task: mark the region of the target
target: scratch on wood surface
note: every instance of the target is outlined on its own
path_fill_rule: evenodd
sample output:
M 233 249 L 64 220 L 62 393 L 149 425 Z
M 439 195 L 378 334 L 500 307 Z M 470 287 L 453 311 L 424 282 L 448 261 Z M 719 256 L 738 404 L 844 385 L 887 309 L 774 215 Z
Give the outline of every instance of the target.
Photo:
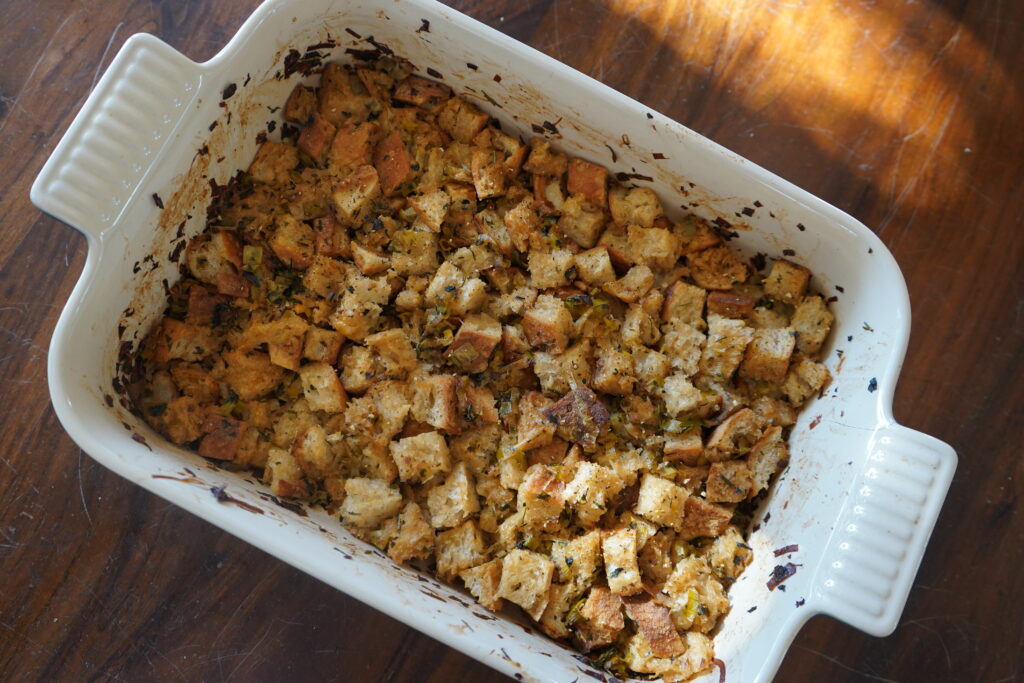
M 241 659 L 227 677 L 226 680 L 229 681 L 248 659 L 253 653 L 257 651 L 262 644 L 266 639 L 274 625 L 270 624 L 255 645 L 243 655 Z
M 98 62 L 88 91 L 91 93 L 99 77 L 100 73 L 110 49 L 119 31 L 124 24 L 123 20 L 117 24 L 112 33 Z
M 84 493 L 84 489 L 82 481 L 81 463 L 83 452 L 79 447 L 78 451 L 77 476 L 81 502 L 87 519 L 91 527 L 93 524 L 87 505 Z
M 33 66 L 25 80 L 21 88 L 13 98 L 3 98 L 10 106 L 8 115 L 0 126 L 0 133 L 1 135 L 13 117 L 15 108 L 25 110 L 20 107 L 20 101 L 23 96 L 30 87 L 37 87 L 39 84 L 34 77 L 35 73 L 46 57 L 50 48 L 63 28 L 78 14 L 77 10 L 68 15 L 58 26 L 47 43 L 41 51 L 39 57 Z
M 816 650 L 802 646 L 796 646 L 801 649 L 816 655 L 834 664 L 847 671 L 858 675 L 869 680 L 878 681 L 882 683 L 901 683 L 897 680 L 879 676 L 868 672 L 862 671 L 847 665 L 840 661 L 836 658 Z

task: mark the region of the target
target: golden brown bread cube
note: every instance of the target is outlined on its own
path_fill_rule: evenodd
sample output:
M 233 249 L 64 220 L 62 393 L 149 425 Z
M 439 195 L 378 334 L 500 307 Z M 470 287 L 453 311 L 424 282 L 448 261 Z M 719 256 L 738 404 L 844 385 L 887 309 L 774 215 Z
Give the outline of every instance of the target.
M 794 304 L 800 301 L 806 293 L 810 277 L 810 271 L 803 266 L 784 259 L 779 259 L 774 262 L 770 271 L 763 283 L 765 293 L 772 298 Z
M 741 283 L 745 282 L 749 275 L 747 266 L 741 262 L 734 252 L 725 246 L 716 246 L 689 255 L 688 259 L 693 279 L 696 284 L 708 290 L 728 290 Z
M 751 471 L 746 462 L 739 460 L 729 460 L 711 464 L 706 485 L 706 500 L 715 503 L 733 503 L 742 501 L 750 495 L 753 483 Z
M 314 112 L 310 123 L 301 130 L 297 143 L 298 150 L 308 155 L 319 166 L 323 165 L 336 132 L 336 126 L 318 113 Z
M 739 369 L 740 376 L 780 384 L 785 380 L 791 357 L 796 344 L 795 333 L 787 327 L 778 329 L 763 329 L 755 330 L 751 340 L 746 349 L 744 359 Z
M 607 206 L 607 180 L 608 172 L 603 166 L 578 158 L 574 158 L 568 161 L 567 176 L 567 189 L 570 194 L 580 194 L 587 198 L 591 203 L 597 207 L 603 208 Z
M 502 331 L 501 324 L 486 314 L 472 314 L 465 317 L 449 348 L 447 355 L 448 360 L 464 372 L 473 373 L 481 372 L 487 368 L 492 353 L 502 339 Z
M 546 348 L 555 353 L 560 353 L 566 349 L 573 324 L 571 315 L 561 300 L 553 296 L 545 294 L 537 297 L 534 303 L 524 315 L 522 321 L 522 327 L 528 341 L 535 348 Z

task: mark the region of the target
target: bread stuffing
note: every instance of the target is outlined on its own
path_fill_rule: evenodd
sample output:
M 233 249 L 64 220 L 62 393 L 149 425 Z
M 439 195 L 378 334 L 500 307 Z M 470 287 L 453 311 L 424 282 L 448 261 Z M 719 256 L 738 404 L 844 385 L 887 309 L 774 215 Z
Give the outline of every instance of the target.
M 670 217 L 655 191 L 618 182 L 607 168 L 540 137 L 525 140 L 504 130 L 476 101 L 413 73 L 410 64 L 386 56 L 373 63 L 323 65 L 318 84 L 296 86 L 282 111 L 287 124 L 260 145 L 250 166 L 214 193 L 206 230 L 188 243 L 166 313 L 138 349 L 144 377 L 135 407 L 167 439 L 226 467 L 257 472 L 274 495 L 324 506 L 361 540 L 466 590 L 487 610 L 521 610 L 552 638 L 566 640 L 617 676 L 648 675 L 679 682 L 710 670 L 714 656 L 712 633 L 729 610 L 728 588 L 753 557 L 745 539 L 748 514 L 788 459 L 787 437 L 800 409 L 831 379 L 820 358 L 834 319 L 806 267 L 784 258 L 758 271 L 714 225 L 695 215 Z

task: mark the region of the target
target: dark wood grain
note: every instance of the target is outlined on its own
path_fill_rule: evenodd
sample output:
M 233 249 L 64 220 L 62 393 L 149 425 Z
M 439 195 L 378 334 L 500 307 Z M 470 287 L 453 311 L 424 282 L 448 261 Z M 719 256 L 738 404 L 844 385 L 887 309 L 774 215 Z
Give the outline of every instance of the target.
M 961 455 L 956 478 L 898 629 L 889 639 L 874 639 L 824 617 L 805 626 L 780 669 L 780 681 L 1024 681 L 1024 519 L 1024 459 L 1020 454 L 1024 337 L 1024 77 L 1024 4 L 1005 0 L 826 1 L 460 0 L 450 4 L 651 106 L 837 205 L 877 231 L 904 270 L 914 310 L 914 331 L 894 406 L 899 421 L 951 443 Z M 256 0 L 7 0 L 0 25 L 0 384 L 3 398 L 0 444 L 0 680 L 497 680 L 491 670 L 362 605 L 113 475 L 82 454 L 61 429 L 49 404 L 45 372 L 48 339 L 85 259 L 83 238 L 34 209 L 27 198 L 30 184 L 101 72 L 128 35 L 147 30 L 199 61 L 214 55 L 256 5 Z

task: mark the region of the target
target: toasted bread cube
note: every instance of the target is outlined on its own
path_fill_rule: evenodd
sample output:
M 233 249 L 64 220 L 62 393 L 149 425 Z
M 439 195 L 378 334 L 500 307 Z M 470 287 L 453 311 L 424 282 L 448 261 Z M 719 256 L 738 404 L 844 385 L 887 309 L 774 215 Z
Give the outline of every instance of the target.
M 653 345 L 662 337 L 656 319 L 640 304 L 629 304 L 619 334 L 622 342 L 632 345 Z
M 726 246 L 720 246 L 711 248 L 689 255 L 688 259 L 691 270 L 691 276 L 696 284 L 708 290 L 730 290 L 737 284 L 745 282 L 749 275 L 747 266 L 741 262 L 734 252 Z
M 157 362 L 167 362 L 173 360 L 180 360 L 190 362 L 199 361 L 214 351 L 216 347 L 211 328 L 187 323 L 166 316 L 161 322 L 154 333 L 157 337 L 157 345 L 156 358 Z
M 462 143 L 471 143 L 474 137 L 484 129 L 491 117 L 471 103 L 459 97 L 455 97 L 446 101 L 439 112 L 437 120 L 439 126 L 455 140 Z
M 339 128 L 332 142 L 328 155 L 328 167 L 333 171 L 338 173 L 359 167 L 372 164 L 373 152 L 379 138 L 380 130 L 379 126 L 373 122 L 362 121 L 360 122 L 348 122 Z
M 389 269 L 390 265 L 390 260 L 384 255 L 372 250 L 366 248 L 354 241 L 351 245 L 352 260 L 363 275 L 370 276 L 376 275 Z
M 635 596 L 623 600 L 626 613 L 637 626 L 638 631 L 646 640 L 654 656 L 668 658 L 679 656 L 686 651 L 686 645 L 680 636 L 670 616 L 669 609 L 650 596 Z
M 340 355 L 341 377 L 342 384 L 347 393 L 358 395 L 365 392 L 378 378 L 382 373 L 376 357 L 370 350 L 363 346 L 357 345 L 351 345 L 344 348 Z
M 289 144 L 270 141 L 266 141 L 260 145 L 248 170 L 253 179 L 259 182 L 275 185 L 283 185 L 289 182 L 291 173 L 299 164 L 298 148 Z
M 449 453 L 444 437 L 440 432 L 432 431 L 394 441 L 389 446 L 391 454 L 398 468 L 400 479 L 404 482 L 424 482 L 439 474 L 445 474 L 450 470 Z
M 374 435 L 382 439 L 389 440 L 401 431 L 404 426 L 411 407 L 409 399 L 410 389 L 408 383 L 403 381 L 389 379 L 375 383 L 369 390 L 365 397 L 372 400 L 375 408 L 374 412 L 377 417 L 376 426 L 378 432 Z
M 561 215 L 556 225 L 559 231 L 582 247 L 588 249 L 594 247 L 597 242 L 606 221 L 605 215 L 599 205 L 595 205 L 584 195 L 574 193 L 564 200 L 560 209 Z
M 741 408 L 717 426 L 709 438 L 706 447 L 706 455 L 713 462 L 727 459 L 737 453 L 746 451 L 760 438 L 763 428 L 763 421 L 758 415 L 748 408 Z
M 315 424 L 299 434 L 292 445 L 291 453 L 311 481 L 319 481 L 329 474 L 334 458 L 322 426 Z
M 542 389 L 546 392 L 563 394 L 571 390 L 571 383 L 586 384 L 590 382 L 592 369 L 590 357 L 591 353 L 591 347 L 588 341 L 584 340 L 570 347 L 560 354 L 544 352 L 535 352 L 534 357 L 534 372 L 540 381 Z
M 578 158 L 574 158 L 568 161 L 567 176 L 567 188 L 570 194 L 581 194 L 597 207 L 607 207 L 607 169 L 600 165 Z
M 457 291 L 450 310 L 453 315 L 462 316 L 480 310 L 488 301 L 486 284 L 479 278 L 472 277 L 467 279 Z
M 671 370 L 671 361 L 665 354 L 641 346 L 632 348 L 635 372 L 637 378 L 649 391 L 661 385 Z
M 449 87 L 441 83 L 414 75 L 409 75 L 394 88 L 393 98 L 399 101 L 409 103 L 428 111 L 434 111 L 453 96 Z
M 705 557 L 717 577 L 721 579 L 735 579 L 740 575 L 753 558 L 753 554 L 749 546 L 745 542 L 739 529 L 731 525 L 723 534 L 717 537 L 710 547 L 706 550 Z
M 505 225 L 513 245 L 517 251 L 525 253 L 532 248 L 538 248 L 543 245 L 542 227 L 534 199 L 530 196 L 526 196 L 517 204 L 507 211 L 504 217 Z
M 750 325 L 756 329 L 769 329 L 784 328 L 790 326 L 790 320 L 785 310 L 781 307 L 776 307 L 771 302 L 767 302 L 767 305 L 756 305 L 746 317 Z
M 547 348 L 556 353 L 560 353 L 566 349 L 569 339 L 569 335 L 573 327 L 573 321 L 569 311 L 560 299 L 550 295 L 545 294 L 537 297 L 533 305 L 524 315 L 522 321 L 522 328 L 531 346 L 535 348 Z
M 794 312 L 791 324 L 793 329 L 797 334 L 797 349 L 801 354 L 812 355 L 818 352 L 827 338 L 834 320 L 833 314 L 829 312 L 822 298 L 818 296 L 809 296 L 801 301 Z
M 650 474 L 644 474 L 642 478 L 635 511 L 639 515 L 662 526 L 667 526 L 678 530 L 682 525 L 686 502 L 690 496 L 686 490 L 670 481 Z
M 615 498 L 626 484 L 615 472 L 601 465 L 585 461 L 579 464 L 574 477 L 566 488 L 565 495 L 567 502 L 571 504 L 581 525 L 587 528 L 594 527 L 615 501 Z
M 597 438 L 606 429 L 610 419 L 610 415 L 606 407 L 593 391 L 585 385 L 578 385 L 547 409 L 544 413 L 549 420 L 557 425 L 556 432 L 559 436 L 567 441 L 578 444 L 584 449 L 593 450 L 597 445 Z
M 336 259 L 321 255 L 317 255 L 314 259 L 312 264 L 303 274 L 303 284 L 305 288 L 321 297 L 328 297 L 341 291 L 346 277 L 346 267 L 344 263 Z
M 487 609 L 494 612 L 500 611 L 504 603 L 498 595 L 503 563 L 503 559 L 495 559 L 478 566 L 462 570 L 459 575 L 471 595 L 482 605 Z
M 317 98 L 314 90 L 300 83 L 294 87 L 287 100 L 282 115 L 285 120 L 298 125 L 305 125 L 309 120 L 317 106 Z
M 554 568 L 552 561 L 546 556 L 527 550 L 513 549 L 503 559 L 502 572 L 498 592 L 498 596 L 519 605 L 535 620 L 539 620 L 548 603 L 550 586 Z
M 613 349 L 609 349 L 598 357 L 596 368 L 593 378 L 592 387 L 597 390 L 616 395 L 627 396 L 631 394 L 636 384 L 636 379 L 634 373 L 634 357 L 630 354 Z
M 399 132 L 395 130 L 376 144 L 373 157 L 373 164 L 379 177 L 380 188 L 385 196 L 393 196 L 403 184 L 411 180 L 413 175 L 412 159 Z
M 732 503 L 739 502 L 747 498 L 751 493 L 753 481 L 751 470 L 745 462 L 740 460 L 730 460 L 711 464 L 706 485 L 706 500 L 715 503 Z
M 679 241 L 671 231 L 661 228 L 646 228 L 632 225 L 627 228 L 627 235 L 634 259 L 638 262 L 659 270 L 669 270 L 675 265 L 680 256 Z
M 796 344 L 795 333 L 788 328 L 755 330 L 751 340 L 746 349 L 745 356 L 739 370 L 741 376 L 780 384 L 785 380 L 791 356 Z
M 539 213 L 544 216 L 559 215 L 565 200 L 565 194 L 560 177 L 553 177 L 536 174 L 533 177 L 533 194 Z
M 790 369 L 783 386 L 784 391 L 790 403 L 797 408 L 827 385 L 831 378 L 830 374 L 823 364 L 812 361 L 808 359 L 803 359 Z
M 286 498 L 308 498 L 308 486 L 304 478 L 303 470 L 296 459 L 288 451 L 278 448 L 270 448 L 264 476 L 274 494 Z
M 458 436 L 451 439 L 449 445 L 450 454 L 455 461 L 466 463 L 472 473 L 479 474 L 488 468 L 494 462 L 501 436 L 501 430 L 499 426 L 490 424 L 484 424 L 465 431 Z
M 381 190 L 380 178 L 377 169 L 369 165 L 364 165 L 356 168 L 337 185 L 332 193 L 331 198 L 338 215 L 347 221 L 357 223 L 369 215 L 374 201 L 379 195 Z
M 306 334 L 303 349 L 303 358 L 313 361 L 334 364 L 337 360 L 344 338 L 340 333 L 311 325 Z
M 666 378 L 661 391 L 661 395 L 665 403 L 666 412 L 671 416 L 675 416 L 695 410 L 699 405 L 702 398 L 700 390 L 696 388 L 685 374 L 677 373 Z
M 638 265 L 633 267 L 621 278 L 602 287 L 605 291 L 628 303 L 638 303 L 654 284 L 654 274 L 647 265 Z
M 763 434 L 752 447 L 746 458 L 746 466 L 750 474 L 748 482 L 748 495 L 753 496 L 767 487 L 774 473 L 788 462 L 788 451 L 786 443 L 782 436 L 782 427 L 772 426 L 765 430 Z M 737 486 L 741 486 L 742 482 L 735 482 Z
M 437 530 L 456 526 L 478 512 L 480 508 L 474 482 L 465 463 L 460 462 L 455 465 L 445 481 L 428 492 L 427 505 L 431 518 L 431 523 Z
M 314 362 L 307 364 L 299 369 L 299 375 L 305 398 L 311 410 L 318 410 L 331 413 L 339 413 L 344 411 L 347 399 L 344 389 L 333 366 L 325 362 Z
M 664 448 L 665 459 L 671 461 L 679 460 L 688 465 L 697 465 L 704 452 L 704 447 L 699 427 L 677 434 L 666 434 Z
M 461 572 L 466 569 L 477 566 L 487 561 L 487 557 L 484 540 L 475 520 L 468 520 L 456 527 L 437 534 L 435 545 L 435 552 L 437 560 L 437 572 L 442 580 L 450 581 Z
M 279 319 L 275 321 L 251 324 L 238 344 L 239 348 L 253 348 L 263 343 L 267 344 L 271 363 L 294 371 L 298 370 L 302 353 L 304 336 L 309 326 L 303 319 L 292 312 L 287 312 Z
M 612 282 L 617 278 L 609 256 L 607 248 L 603 246 L 599 246 L 576 255 L 574 260 L 579 278 L 591 286 L 600 286 Z
M 411 196 L 406 200 L 414 209 L 423 223 L 434 233 L 439 233 L 446 218 L 451 204 L 451 197 L 443 189 L 437 189 L 424 194 Z
M 596 586 L 589 593 L 586 600 L 580 609 L 580 616 L 583 621 L 577 625 L 578 633 L 586 649 L 591 650 L 609 645 L 614 642 L 625 626 L 622 610 L 622 601 L 618 595 L 602 586 Z
M 524 451 L 551 443 L 555 430 L 555 424 L 548 419 L 545 412 L 554 402 L 539 392 L 531 391 L 524 393 L 519 402 L 519 418 L 517 430 L 517 442 L 514 448 L 518 451 Z
M 708 312 L 732 318 L 738 318 L 746 316 L 753 312 L 755 301 L 753 297 L 735 293 L 715 291 L 710 293 L 707 300 Z
M 655 220 L 664 215 L 661 203 L 654 191 L 648 188 L 637 187 L 628 189 L 617 185 L 609 191 L 608 196 L 609 209 L 613 220 L 617 223 L 624 226 L 640 226 L 644 228 L 649 228 L 653 227 Z
M 676 529 L 678 540 L 686 541 L 701 537 L 712 537 L 717 536 L 724 532 L 732 519 L 733 513 L 731 509 L 714 503 L 708 502 L 698 496 L 692 495 L 686 500 L 685 512 L 681 526 Z
M 722 240 L 711 225 L 704 219 L 694 215 L 690 215 L 683 218 L 680 222 L 673 225 L 674 232 L 680 238 L 683 253 L 689 255 L 721 244 Z
M 792 405 L 782 399 L 778 399 L 766 396 L 762 396 L 751 402 L 750 407 L 760 416 L 766 421 L 771 424 L 785 427 L 793 425 L 796 421 L 797 411 Z
M 720 381 L 728 381 L 732 376 L 741 362 L 747 346 L 753 336 L 753 330 L 742 321 L 712 314 L 708 316 L 709 329 L 706 342 L 699 365 L 700 372 Z
M 385 520 L 399 513 L 403 504 L 403 497 L 399 490 L 390 486 L 385 480 L 355 477 L 345 481 L 345 497 L 341 509 L 341 516 L 345 523 L 364 529 L 370 529 L 376 527 Z
M 354 341 L 363 341 L 373 330 L 379 321 L 383 304 L 387 303 L 391 289 L 386 281 L 378 280 L 357 276 L 349 279 L 338 307 L 328 320 L 335 329 Z
M 411 229 L 397 231 L 390 242 L 391 266 L 397 274 L 404 276 L 417 275 L 425 275 L 434 272 L 437 268 L 438 239 L 436 234 L 428 231 Z
M 801 300 L 806 293 L 811 274 L 810 270 L 800 265 L 784 259 L 778 259 L 773 264 L 770 272 L 764 280 L 763 285 L 765 293 L 774 299 L 795 304 Z
M 598 571 L 602 562 L 601 540 L 602 532 L 596 529 L 570 539 L 552 541 L 551 556 L 558 573 L 558 580 L 562 583 L 570 585 L 578 593 L 592 585 L 598 577 Z
M 518 489 L 517 509 L 523 512 L 522 523 L 527 527 L 543 528 L 551 524 L 557 524 L 565 504 L 565 484 L 558 479 L 557 472 L 546 466 L 538 464 L 529 467 Z
M 478 199 L 484 199 L 504 195 L 506 191 L 507 180 L 504 165 L 499 155 L 494 149 L 474 147 L 471 153 L 471 167 L 473 183 Z
M 312 228 L 304 222 L 298 221 L 289 214 L 281 214 L 275 220 L 275 230 L 269 241 L 269 245 L 279 259 L 290 268 L 304 269 L 312 265 L 315 255 L 315 234 Z
M 669 358 L 674 369 L 688 377 L 694 375 L 698 370 L 703 348 L 707 337 L 689 324 L 678 321 L 667 325 L 667 330 L 662 337 L 661 344 L 661 349 Z
M 602 547 L 605 569 L 609 590 L 616 595 L 622 596 L 634 594 L 642 590 L 643 586 L 637 560 L 637 552 L 636 533 L 633 529 L 621 528 L 616 530 L 607 532 L 603 535 Z
M 464 284 L 466 276 L 459 268 L 450 261 L 444 261 L 437 269 L 425 293 L 426 300 L 433 305 L 438 306 L 449 305 L 458 295 L 458 291 Z
M 479 373 L 487 368 L 491 354 L 502 338 L 502 328 L 500 323 L 486 314 L 470 314 L 464 319 L 448 350 L 447 356 L 448 360 L 464 372 L 471 373 Z
M 672 322 L 678 322 L 685 323 L 698 330 L 703 330 L 705 326 L 703 312 L 707 292 L 703 289 L 680 280 L 674 283 L 667 289 L 662 308 L 662 321 L 667 323 Z
M 418 378 L 413 382 L 414 396 L 411 410 L 415 419 L 451 434 L 460 433 L 462 426 L 462 417 L 460 413 L 458 396 L 459 382 L 456 377 L 449 375 L 432 375 L 426 377 Z
M 416 368 L 418 363 L 415 351 L 409 338 L 409 332 L 400 328 L 394 328 L 367 336 L 364 341 L 367 347 L 374 352 L 378 360 L 383 366 L 384 372 L 387 376 L 400 378 Z
M 539 621 L 541 630 L 551 638 L 567 638 L 571 635 L 567 621 L 568 616 L 576 600 L 576 595 L 571 591 L 571 587 L 563 584 L 552 583 L 550 587 L 547 605 Z
M 286 371 L 270 362 L 269 356 L 263 353 L 234 350 L 222 354 L 226 364 L 223 380 L 241 400 L 248 401 L 263 397 L 275 389 L 284 380 Z M 164 324 L 171 319 L 165 319 Z
M 408 502 L 398 517 L 397 534 L 388 547 L 387 552 L 389 556 L 395 563 L 402 564 L 413 559 L 423 559 L 428 557 L 434 552 L 435 540 L 434 531 L 424 516 L 421 507 L 413 502 Z
M 632 253 L 625 228 L 612 223 L 600 236 L 598 244 L 605 247 L 615 268 L 621 270 L 627 270 L 636 263 Z
M 548 141 L 538 136 L 529 140 L 530 154 L 523 167 L 528 173 L 557 177 L 561 176 L 567 171 L 568 161 L 566 156 L 552 149 Z
M 319 167 L 323 165 L 327 152 L 330 147 L 336 132 L 336 127 L 329 121 L 318 113 L 314 112 L 309 125 L 305 126 L 300 133 L 297 143 L 298 150 L 310 156 Z
M 549 251 L 533 250 L 529 252 L 528 258 L 531 286 L 538 289 L 554 288 L 567 285 L 574 275 L 573 264 L 574 258 L 571 251 L 559 249 Z

